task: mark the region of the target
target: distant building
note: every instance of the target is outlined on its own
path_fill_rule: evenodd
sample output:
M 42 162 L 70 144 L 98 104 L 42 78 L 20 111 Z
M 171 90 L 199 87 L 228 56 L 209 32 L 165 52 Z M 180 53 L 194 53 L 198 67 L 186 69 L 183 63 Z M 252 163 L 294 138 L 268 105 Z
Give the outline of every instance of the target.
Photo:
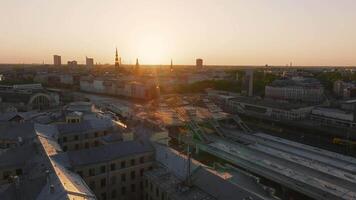
M 90 68 L 94 67 L 94 59 L 92 58 L 86 57 L 86 65 L 89 69 Z
M 69 68 L 73 68 L 77 67 L 77 61 L 73 60 L 74 61 L 68 61 L 67 64 Z
M 12 106 L 16 108 L 20 111 L 25 111 L 33 109 L 45 109 L 57 106 L 59 105 L 59 94 L 50 92 L 42 88 L 41 84 L 23 84 L 25 85 L 1 86 L 0 87 L 0 101 L 2 105 Z
M 313 108 L 311 115 L 311 119 L 315 121 L 317 121 L 324 125 L 330 126 L 351 127 L 356 127 L 356 121 L 354 116 L 354 112 L 350 111 L 346 111 L 342 110 L 329 108 L 318 107 L 314 109 Z
M 61 66 L 61 57 L 62 56 L 56 55 L 53 56 L 54 60 L 54 66 Z
M 316 103 L 320 102 L 324 100 L 324 89 L 320 82 L 312 78 L 294 77 L 292 78 L 276 80 L 271 84 L 265 87 L 265 97 L 268 98 L 282 100 L 286 100 L 306 102 Z
M 196 58 L 196 68 L 198 69 L 202 69 L 203 67 L 203 59 L 198 58 L 197 60 Z
M 356 97 L 356 84 L 353 82 L 347 82 L 340 80 L 338 80 L 334 82 L 333 87 L 333 92 L 336 97 L 349 98 Z
M 241 97 L 236 97 L 228 98 L 226 97 L 225 103 L 230 110 L 239 113 L 259 117 L 272 119 L 283 120 L 301 120 L 307 118 L 313 108 L 313 106 L 302 104 L 289 103 L 285 102 L 281 102 L 269 99 L 262 100 L 254 98 L 239 96 Z
M 243 93 L 248 96 L 253 96 L 253 72 L 254 74 L 253 70 L 246 70 L 245 74 L 242 81 L 242 93 Z

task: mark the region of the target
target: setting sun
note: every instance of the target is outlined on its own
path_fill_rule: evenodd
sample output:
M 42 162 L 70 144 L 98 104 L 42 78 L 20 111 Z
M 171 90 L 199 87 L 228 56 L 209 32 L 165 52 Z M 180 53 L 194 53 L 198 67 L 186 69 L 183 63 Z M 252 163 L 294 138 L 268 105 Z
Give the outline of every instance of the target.
M 146 64 L 158 64 L 168 62 L 166 61 L 169 56 L 167 53 L 168 47 L 163 38 L 157 35 L 146 35 L 139 40 L 137 48 L 138 56 L 141 62 L 145 63 Z

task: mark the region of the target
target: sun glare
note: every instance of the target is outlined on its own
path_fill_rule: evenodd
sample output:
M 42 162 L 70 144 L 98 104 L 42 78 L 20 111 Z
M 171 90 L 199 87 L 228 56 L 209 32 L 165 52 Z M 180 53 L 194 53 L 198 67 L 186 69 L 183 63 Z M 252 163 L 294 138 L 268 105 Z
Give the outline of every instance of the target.
M 140 41 L 138 45 L 138 52 L 141 62 L 148 64 L 163 64 L 166 60 L 170 60 L 167 57 L 167 48 L 166 44 L 162 38 L 156 35 L 157 36 L 147 36 Z

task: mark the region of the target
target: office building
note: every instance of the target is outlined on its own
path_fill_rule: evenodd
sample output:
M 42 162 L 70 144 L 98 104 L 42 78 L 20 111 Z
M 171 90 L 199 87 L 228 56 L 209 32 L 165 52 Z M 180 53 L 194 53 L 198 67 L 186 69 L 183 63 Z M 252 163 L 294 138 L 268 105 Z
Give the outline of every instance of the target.
M 89 69 L 90 68 L 94 67 L 94 59 L 92 58 L 86 57 L 86 65 Z
M 61 66 L 61 57 L 62 56 L 56 55 L 53 56 L 54 60 L 54 66 Z
M 198 69 L 202 69 L 203 67 L 203 59 L 198 58 L 197 60 L 196 58 L 196 68 Z
M 282 100 L 299 101 L 304 102 L 317 103 L 323 101 L 324 97 L 324 89 L 318 80 L 312 78 L 294 77 L 293 78 L 283 79 L 273 81 L 272 84 L 265 86 L 265 97 L 268 98 Z

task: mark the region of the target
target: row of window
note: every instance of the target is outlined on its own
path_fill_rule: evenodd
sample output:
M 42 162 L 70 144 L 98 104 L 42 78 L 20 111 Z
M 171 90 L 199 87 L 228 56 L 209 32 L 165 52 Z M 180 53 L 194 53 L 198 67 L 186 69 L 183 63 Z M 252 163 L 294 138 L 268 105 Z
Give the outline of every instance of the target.
M 63 136 L 62 139 L 63 144 L 65 142 L 66 142 L 70 141 L 67 136 Z M 92 133 L 86 133 L 85 135 L 84 133 L 84 138 L 87 139 L 91 137 L 89 136 L 93 134 Z M 78 136 L 80 135 L 74 135 L 72 140 L 77 141 L 78 141 L 80 137 Z M 94 134 L 94 138 L 96 138 L 100 136 L 100 133 L 99 132 L 95 132 Z M 107 131 L 103 131 L 103 134 L 104 136 L 108 134 L 108 132 Z
M 124 196 L 129 192 L 126 187 L 127 186 L 122 186 L 119 191 L 120 191 L 120 193 L 115 189 L 111 190 L 110 197 L 111 195 L 111 199 L 114 199 L 118 197 L 119 195 Z M 130 188 L 130 192 L 133 193 L 137 192 L 138 188 L 137 188 L 136 184 L 131 184 Z M 107 198 L 107 194 L 108 193 L 104 192 L 100 194 L 101 200 L 106 200 Z M 141 181 L 140 183 L 140 188 L 141 192 L 143 189 L 143 185 Z M 90 185 L 90 187 L 93 191 L 95 188 L 96 187 L 92 188 L 94 186 Z
M 145 182 L 145 186 L 146 190 L 145 195 L 145 200 L 159 199 L 164 200 L 165 200 L 166 196 L 167 196 L 165 191 L 160 191 L 159 187 L 155 187 L 153 183 L 148 181 L 146 178 Z M 149 195 L 148 190 L 147 192 L 149 186 L 150 193 L 152 196 Z M 153 195 L 155 197 L 157 198 L 152 198 Z
M 3 177 L 2 175 L 3 180 L 9 179 L 11 177 L 9 176 L 15 175 L 20 176 L 24 173 L 23 172 L 21 168 L 17 168 L 19 169 L 16 169 L 14 174 L 13 175 L 13 171 L 4 171 L 3 173 Z
M 78 143 L 74 145 L 74 149 L 68 148 L 68 146 L 67 145 L 63 145 L 63 151 L 74 150 L 78 150 L 82 148 L 79 146 L 82 146 Z M 92 143 L 92 145 L 90 145 L 90 143 L 89 142 L 85 142 L 84 144 L 84 148 L 87 149 L 91 147 L 89 146 L 94 146 L 95 147 L 99 146 L 99 142 L 100 141 L 96 140 Z

